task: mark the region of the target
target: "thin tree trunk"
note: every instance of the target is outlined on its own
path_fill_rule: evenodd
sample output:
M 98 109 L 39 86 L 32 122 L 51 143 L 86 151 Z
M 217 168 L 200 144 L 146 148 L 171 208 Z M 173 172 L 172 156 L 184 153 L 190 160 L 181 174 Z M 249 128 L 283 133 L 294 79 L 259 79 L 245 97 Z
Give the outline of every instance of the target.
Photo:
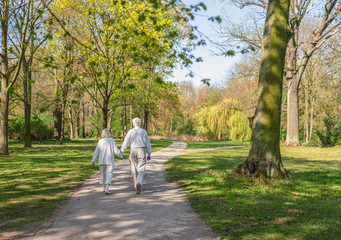
M 127 127 L 126 114 L 127 116 L 126 111 L 126 102 L 124 99 L 124 102 L 122 110 L 122 126 L 123 136 L 123 140 L 124 140 L 127 133 Z
M 148 124 L 149 116 L 149 112 L 146 108 L 144 111 L 144 128 L 147 132 L 148 128 Z
M 309 91 L 308 87 L 309 85 L 307 82 L 305 89 L 305 108 L 304 115 L 305 113 L 304 124 L 304 138 L 303 138 L 305 142 L 308 142 L 309 140 L 309 123 L 308 125 L 309 117 L 309 98 L 308 93 L 309 95 Z M 308 79 L 307 80 L 308 82 Z
M 74 139 L 74 131 L 75 133 L 74 128 L 74 124 L 72 110 L 71 106 L 69 106 L 69 116 L 70 132 L 70 139 Z
M 230 176 L 235 176 L 239 175 L 250 176 L 261 179 L 274 178 L 279 178 L 287 176 L 287 173 L 283 166 L 280 151 L 280 128 L 282 88 L 286 49 L 290 35 L 288 22 L 289 14 L 289 1 L 285 0 L 270 0 L 268 6 L 267 15 L 264 30 L 264 34 L 262 42 L 261 59 L 261 63 L 259 77 L 259 84 L 258 88 L 259 92 L 257 106 L 255 116 L 255 126 L 252 132 L 251 143 L 251 147 L 248 158 L 244 163 L 240 164 L 234 172 Z
M 311 104 L 310 119 L 310 129 L 309 140 L 311 139 L 313 131 L 314 119 L 314 114 L 315 98 L 316 100 L 315 94 L 312 98 Z
M 80 105 L 80 124 L 81 134 L 81 138 L 85 138 L 85 112 L 84 95 L 83 93 L 81 98 Z
M 25 58 L 24 57 L 22 62 L 23 72 L 23 84 L 24 96 L 23 94 L 24 100 L 23 98 L 24 102 L 25 124 L 25 147 L 31 147 L 32 140 L 31 139 L 31 124 L 30 120 L 31 116 L 31 85 L 32 73 L 31 69 L 32 65 L 31 63 L 33 58 L 33 55 L 27 62 Z
M 133 119 L 132 116 L 132 112 L 133 112 L 132 108 L 132 104 L 130 104 L 130 129 L 133 128 L 132 119 Z

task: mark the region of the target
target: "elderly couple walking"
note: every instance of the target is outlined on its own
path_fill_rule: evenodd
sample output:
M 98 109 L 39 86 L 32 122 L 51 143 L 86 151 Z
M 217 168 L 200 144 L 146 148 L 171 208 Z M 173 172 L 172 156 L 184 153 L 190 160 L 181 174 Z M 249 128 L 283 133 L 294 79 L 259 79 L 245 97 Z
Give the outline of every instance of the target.
M 109 129 L 103 129 L 102 134 L 101 133 L 102 139 L 98 143 L 96 148 L 91 162 L 93 167 L 98 157 L 98 163 L 100 171 L 100 184 L 102 184 L 106 194 L 109 194 L 109 186 L 111 185 L 113 170 L 114 172 L 114 154 L 116 154 L 119 158 L 123 159 L 123 154 L 129 145 L 130 149 L 129 160 L 130 161 L 132 177 L 134 182 L 134 188 L 136 193 L 140 195 L 143 181 L 145 166 L 146 168 L 146 159 L 149 160 L 151 159 L 151 146 L 149 138 L 147 133 L 144 129 L 140 128 L 141 122 L 140 118 L 133 118 L 133 124 L 134 128 L 129 131 L 126 136 L 123 143 L 120 151 L 117 146 L 115 141 L 110 137 L 111 135 Z M 148 156 L 146 158 L 146 152 L 147 152 Z

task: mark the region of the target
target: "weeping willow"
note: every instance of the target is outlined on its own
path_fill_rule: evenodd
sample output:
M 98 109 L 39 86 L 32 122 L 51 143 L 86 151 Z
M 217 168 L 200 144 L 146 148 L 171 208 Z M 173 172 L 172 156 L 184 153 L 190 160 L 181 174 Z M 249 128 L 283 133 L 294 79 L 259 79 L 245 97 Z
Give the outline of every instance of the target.
M 251 130 L 249 127 L 249 123 L 246 115 L 239 110 L 237 110 L 241 108 L 237 102 L 226 99 L 221 104 L 213 106 L 209 110 L 207 121 L 207 126 L 214 134 L 219 140 L 226 138 L 233 140 L 237 140 L 241 141 L 250 139 L 251 135 Z

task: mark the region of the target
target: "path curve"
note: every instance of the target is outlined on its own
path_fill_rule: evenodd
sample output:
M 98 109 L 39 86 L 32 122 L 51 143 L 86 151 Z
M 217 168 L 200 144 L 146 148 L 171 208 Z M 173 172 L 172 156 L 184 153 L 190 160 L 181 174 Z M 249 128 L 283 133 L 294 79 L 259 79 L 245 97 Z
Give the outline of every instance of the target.
M 195 211 L 191 208 L 182 190 L 175 185 L 165 180 L 164 163 L 175 156 L 198 152 L 210 151 L 218 149 L 232 148 L 234 147 L 225 147 L 189 150 L 185 150 L 187 143 L 175 142 L 173 144 L 152 154 L 152 160 L 148 162 L 145 174 L 145 179 L 141 194 L 137 195 L 133 190 L 128 159 L 116 162 L 112 186 L 110 195 L 105 195 L 99 184 L 99 172 L 95 173 L 91 178 L 85 181 L 79 189 L 75 191 L 67 202 L 53 218 L 53 222 L 47 229 L 30 236 L 19 239 L 49 240 L 62 239 L 104 239 L 108 240 L 123 239 L 155 240 L 160 239 L 194 239 L 198 240 L 219 239 L 218 235 L 211 230 L 199 217 Z

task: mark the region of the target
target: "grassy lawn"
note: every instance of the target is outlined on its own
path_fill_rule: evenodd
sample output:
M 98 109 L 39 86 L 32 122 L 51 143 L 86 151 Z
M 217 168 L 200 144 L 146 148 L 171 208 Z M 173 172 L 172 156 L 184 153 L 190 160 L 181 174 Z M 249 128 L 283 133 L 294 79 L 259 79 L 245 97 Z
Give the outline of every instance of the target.
M 250 144 L 250 141 L 225 141 L 207 142 L 189 141 L 185 141 L 187 144 L 187 148 L 185 149 L 194 149 L 207 148 L 220 147 L 229 146 L 248 145 Z
M 226 239 L 304 239 L 327 239 L 332 240 L 340 239 L 341 233 L 341 146 L 329 148 L 314 148 L 310 147 L 282 148 L 282 154 L 284 165 L 290 172 L 291 178 L 282 180 L 274 181 L 269 184 L 253 183 L 245 179 L 233 180 L 226 178 L 236 167 L 246 159 L 249 148 L 227 149 L 187 155 L 177 157 L 167 162 L 167 176 L 169 181 L 174 181 L 185 190 L 192 206 L 208 224 L 213 229 Z
M 51 215 L 54 209 L 68 197 L 70 193 L 93 173 L 99 168 L 93 168 L 90 163 L 95 148 L 98 140 L 88 139 L 84 140 L 65 141 L 64 145 L 60 145 L 55 141 L 33 142 L 33 148 L 23 148 L 23 143 L 19 142 L 10 142 L 9 148 L 10 156 L 0 156 L 0 230 L 16 227 L 21 227 L 29 223 L 39 221 L 45 219 Z M 152 147 L 153 151 L 157 151 L 171 144 L 173 141 L 163 140 L 151 140 Z M 122 141 L 116 140 L 118 146 L 121 147 Z M 124 152 L 125 157 L 128 157 L 128 152 Z

